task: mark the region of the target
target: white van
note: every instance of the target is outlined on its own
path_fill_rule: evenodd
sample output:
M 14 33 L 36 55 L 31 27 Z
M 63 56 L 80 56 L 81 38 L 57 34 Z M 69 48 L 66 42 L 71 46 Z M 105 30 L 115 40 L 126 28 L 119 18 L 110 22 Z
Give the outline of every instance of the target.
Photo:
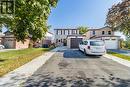
M 101 40 L 84 40 L 86 41 L 82 41 L 79 45 L 79 50 L 83 51 L 87 56 L 87 54 L 92 55 L 104 55 L 106 52 L 105 43 Z

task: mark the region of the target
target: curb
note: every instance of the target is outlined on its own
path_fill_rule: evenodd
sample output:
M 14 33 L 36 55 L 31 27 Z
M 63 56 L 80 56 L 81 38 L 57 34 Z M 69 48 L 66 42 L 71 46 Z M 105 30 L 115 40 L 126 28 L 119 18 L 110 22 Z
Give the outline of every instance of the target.
M 18 68 L 13 71 L 12 71 L 8 73 L 2 77 L 0 79 L 0 87 L 19 87 L 21 83 L 25 82 L 29 76 L 30 77 L 36 70 L 37 72 L 37 68 L 38 69 L 44 64 L 48 61 L 46 60 L 49 60 L 53 54 L 55 54 L 57 50 L 58 50 L 60 49 L 56 48 L 52 50 L 46 53 L 45 53 L 41 56 L 35 59 L 33 59 L 33 60 Z
M 106 54 L 103 56 L 109 59 L 113 59 L 112 60 L 117 62 L 128 67 L 130 67 L 130 61 L 125 60 L 118 57 L 107 54 Z

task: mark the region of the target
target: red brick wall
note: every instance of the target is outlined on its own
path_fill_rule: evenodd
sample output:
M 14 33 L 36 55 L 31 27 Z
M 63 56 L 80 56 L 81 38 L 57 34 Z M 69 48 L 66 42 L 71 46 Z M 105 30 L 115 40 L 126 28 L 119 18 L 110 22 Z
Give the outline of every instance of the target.
M 16 41 L 16 45 L 15 48 L 18 49 L 22 49 L 30 47 L 29 46 L 29 41 L 31 40 L 27 39 L 26 40 L 23 44 L 21 41 L 19 42 Z

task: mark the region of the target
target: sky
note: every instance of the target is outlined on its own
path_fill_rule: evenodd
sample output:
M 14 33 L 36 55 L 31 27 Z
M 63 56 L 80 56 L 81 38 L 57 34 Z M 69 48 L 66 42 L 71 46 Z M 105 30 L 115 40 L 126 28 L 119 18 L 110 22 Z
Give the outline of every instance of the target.
M 111 8 L 113 4 L 116 4 L 122 1 L 120 0 L 59 0 L 59 1 L 56 8 L 53 8 L 48 20 L 48 25 L 49 25 L 53 26 L 51 27 L 51 31 L 56 28 L 76 28 L 80 26 L 85 26 L 91 28 L 99 28 L 104 27 L 105 22 L 106 20 L 106 16 L 109 8 Z M 122 35 L 119 33 L 117 33 L 117 35 Z

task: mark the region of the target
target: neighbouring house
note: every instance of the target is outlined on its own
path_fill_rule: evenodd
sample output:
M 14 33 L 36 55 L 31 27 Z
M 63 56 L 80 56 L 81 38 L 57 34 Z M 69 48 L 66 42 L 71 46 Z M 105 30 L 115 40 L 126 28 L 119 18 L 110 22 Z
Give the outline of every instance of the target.
M 6 47 L 4 48 L 11 49 L 22 49 L 30 47 L 29 46 L 29 41 L 31 40 L 28 39 L 27 38 L 23 44 L 21 41 L 18 42 L 15 37 L 11 32 L 8 31 L 4 33 L 6 35 L 2 37 L 2 44 Z
M 78 48 L 78 44 L 81 42 L 84 37 L 85 36 L 80 35 L 79 33 L 79 29 L 54 29 L 55 35 L 55 37 L 54 42 L 55 42 L 57 46 L 67 46 L 69 48 Z
M 0 33 L 0 45 L 3 45 L 3 37 L 6 35 L 1 32 Z
M 114 35 L 114 31 L 112 31 L 112 29 L 106 26 L 106 27 L 101 28 L 97 29 L 88 29 L 90 30 L 83 35 L 86 35 L 86 39 L 99 39 L 104 41 L 107 49 L 116 49 L 120 48 L 120 36 L 116 36 Z
M 53 39 L 54 41 L 54 37 L 53 33 L 49 32 L 47 32 L 45 36 L 45 38 L 43 38 L 41 42 L 42 42 L 42 47 L 47 47 L 45 46 L 49 47 L 52 43 L 54 43 Z
M 54 37 L 53 33 L 49 32 L 46 32 L 45 37 L 42 38 L 44 39 L 38 40 L 34 43 L 34 47 L 41 47 L 48 48 L 53 42 L 54 44 Z

